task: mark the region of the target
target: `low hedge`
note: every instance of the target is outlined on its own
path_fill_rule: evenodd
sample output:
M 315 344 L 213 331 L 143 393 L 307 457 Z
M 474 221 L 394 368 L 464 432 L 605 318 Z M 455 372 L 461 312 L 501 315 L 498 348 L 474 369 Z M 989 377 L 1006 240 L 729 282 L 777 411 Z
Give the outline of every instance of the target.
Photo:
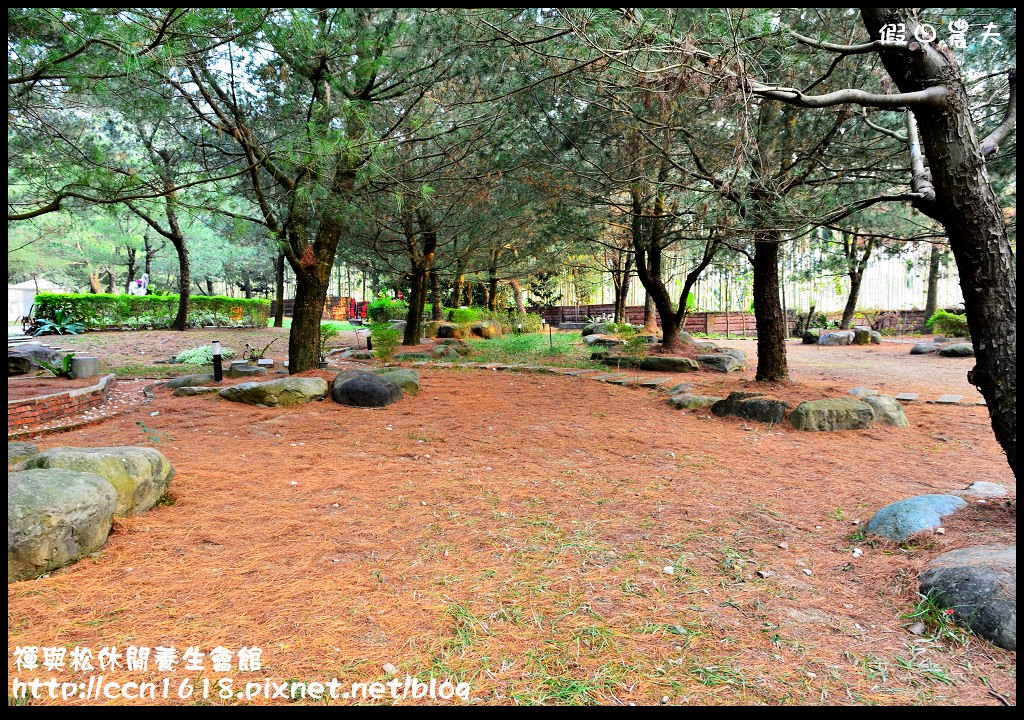
M 967 322 L 966 315 L 960 315 L 948 312 L 942 309 L 940 309 L 928 319 L 926 323 L 926 327 L 931 333 L 942 334 L 954 337 L 970 337 L 970 332 Z
M 61 309 L 75 321 L 82 323 L 88 330 L 169 328 L 177 314 L 178 294 L 137 296 L 113 294 L 91 293 L 73 294 L 39 293 L 35 299 L 35 318 L 40 319 L 54 319 L 56 312 Z M 225 327 L 267 327 L 271 301 L 263 299 L 243 299 L 220 296 L 195 295 L 190 298 L 188 323 L 190 327 L 218 326 Z

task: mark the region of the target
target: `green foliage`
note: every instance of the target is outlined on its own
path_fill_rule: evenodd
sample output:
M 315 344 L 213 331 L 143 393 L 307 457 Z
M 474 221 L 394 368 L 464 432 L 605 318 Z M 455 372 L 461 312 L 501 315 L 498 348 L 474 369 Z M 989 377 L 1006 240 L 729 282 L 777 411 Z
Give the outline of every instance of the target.
M 385 323 L 390 320 L 397 319 L 403 319 L 407 318 L 409 306 L 407 301 L 382 297 L 370 303 L 367 308 L 367 316 L 371 323 Z
M 933 333 L 942 334 L 954 337 L 970 337 L 970 332 L 967 322 L 966 315 L 961 315 L 950 313 L 942 309 L 938 309 L 926 322 L 926 328 Z
M 264 358 L 266 351 L 277 341 L 276 337 L 261 349 L 246 343 L 244 352 L 243 353 L 243 359 L 251 362 L 255 362 Z M 324 329 L 322 328 L 321 333 L 323 334 Z
M 321 362 L 326 361 L 326 350 L 328 342 L 339 335 L 341 331 L 336 326 L 328 324 L 322 324 L 320 330 L 319 357 Z
M 394 354 L 395 349 L 399 346 L 401 339 L 398 331 L 385 323 L 375 323 L 371 325 L 371 333 L 373 348 L 376 356 L 386 362 L 390 362 Z
M 41 293 L 35 297 L 36 317 L 42 321 L 56 321 L 61 313 L 79 318 L 84 329 L 137 328 L 162 328 L 171 326 L 177 312 L 178 294 L 137 296 L 87 293 L 73 294 Z M 230 327 L 265 327 L 269 317 L 270 301 L 261 299 L 243 299 L 220 296 L 192 296 L 190 300 L 189 325 L 195 327 L 212 325 Z
M 66 378 L 72 378 L 74 375 L 71 369 L 73 357 L 76 353 L 72 352 L 65 355 L 59 364 L 52 364 L 42 360 L 38 361 L 40 366 L 52 373 L 55 377 Z
M 953 616 L 954 612 L 952 608 L 947 608 L 932 591 L 926 595 L 918 593 L 919 601 L 911 612 L 902 616 L 905 619 L 918 621 L 924 624 L 932 640 L 936 642 L 946 640 L 965 646 L 969 640 L 969 636 L 967 632 L 956 625 Z
M 542 328 L 541 315 L 529 313 L 519 313 L 513 309 L 503 312 L 480 311 L 480 319 L 497 322 L 501 325 L 503 334 L 512 334 L 535 333 L 540 332 Z
M 181 352 L 175 356 L 175 361 L 179 363 L 188 364 L 211 364 L 213 361 L 212 346 L 207 345 L 191 348 Z M 236 357 L 236 352 L 228 347 L 222 347 L 222 357 L 227 358 Z
M 50 334 L 79 334 L 85 331 L 83 323 L 72 321 L 70 315 L 62 310 L 57 310 L 54 314 L 53 319 L 40 319 L 38 328 L 34 334 L 36 336 Z
M 477 322 L 484 318 L 485 309 L 469 307 L 467 308 L 455 308 L 449 311 L 449 320 L 454 323 L 460 324 Z

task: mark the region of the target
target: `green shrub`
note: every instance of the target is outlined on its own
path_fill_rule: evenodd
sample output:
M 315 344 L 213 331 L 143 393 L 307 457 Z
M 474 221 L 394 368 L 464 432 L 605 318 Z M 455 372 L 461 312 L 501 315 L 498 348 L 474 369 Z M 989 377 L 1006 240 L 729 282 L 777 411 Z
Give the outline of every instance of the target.
M 395 349 L 399 346 L 401 340 L 399 332 L 385 323 L 375 323 L 371 325 L 371 334 L 373 349 L 376 356 L 386 362 L 390 362 L 394 354 Z
M 213 360 L 212 346 L 207 345 L 191 348 L 181 352 L 175 356 L 175 361 L 179 363 L 188 364 L 212 364 Z M 229 358 L 235 357 L 236 353 L 233 349 L 226 347 L 222 347 L 222 358 Z
M 484 310 L 480 308 L 469 307 L 467 308 L 455 308 L 449 311 L 449 321 L 457 324 L 472 323 L 477 322 L 483 319 Z
M 394 300 L 386 297 L 382 297 L 370 303 L 367 307 L 367 316 L 371 323 L 385 323 L 390 320 L 397 319 L 406 319 L 409 307 L 407 301 L 403 300 Z
M 541 316 L 537 314 L 525 313 L 519 313 L 514 310 L 500 312 L 480 311 L 480 319 L 498 322 L 501 326 L 504 334 L 524 334 L 541 332 L 542 327 Z
M 965 315 L 961 315 L 950 313 L 942 309 L 940 309 L 928 319 L 926 323 L 926 327 L 931 333 L 946 335 L 954 337 L 970 337 L 970 332 Z
M 83 293 L 77 294 L 39 293 L 35 300 L 35 315 L 38 320 L 56 321 L 59 312 L 77 319 L 86 329 L 101 330 L 111 328 L 165 328 L 172 324 L 177 313 L 178 294 L 139 296 Z M 262 299 L 243 299 L 220 296 L 191 296 L 188 323 L 192 328 L 212 325 L 228 327 L 266 327 L 269 317 L 270 301 Z
M 38 328 L 34 334 L 36 336 L 50 334 L 78 334 L 86 330 L 83 324 L 72 320 L 71 316 L 66 313 L 62 310 L 58 309 L 55 313 L 54 319 L 41 319 L 38 323 Z
M 59 364 L 52 364 L 42 360 L 38 360 L 41 367 L 52 373 L 55 377 L 62 378 L 73 378 L 74 374 L 71 369 L 73 359 L 76 353 L 70 352 L 65 355 Z
M 330 340 L 338 336 L 341 332 L 339 328 L 331 324 L 322 324 L 320 330 L 320 335 L 319 354 L 320 362 L 325 362 L 327 355 L 327 345 Z

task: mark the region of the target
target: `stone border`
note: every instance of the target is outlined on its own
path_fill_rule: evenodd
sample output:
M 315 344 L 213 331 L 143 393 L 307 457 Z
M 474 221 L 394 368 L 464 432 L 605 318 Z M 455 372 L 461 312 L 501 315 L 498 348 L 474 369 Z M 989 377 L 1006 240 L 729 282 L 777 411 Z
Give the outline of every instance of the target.
M 33 426 L 62 416 L 69 415 L 100 406 L 105 402 L 110 391 L 116 383 L 116 377 L 113 373 L 101 377 L 96 385 L 73 389 L 68 391 L 8 402 L 8 435 L 17 430 Z

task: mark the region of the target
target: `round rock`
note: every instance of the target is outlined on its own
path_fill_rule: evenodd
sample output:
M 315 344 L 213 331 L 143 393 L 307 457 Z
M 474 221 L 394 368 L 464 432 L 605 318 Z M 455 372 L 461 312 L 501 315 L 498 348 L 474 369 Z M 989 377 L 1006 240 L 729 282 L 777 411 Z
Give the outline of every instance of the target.
M 332 398 L 337 402 L 346 406 L 369 408 L 384 407 L 393 403 L 401 398 L 403 390 L 395 381 L 387 377 L 371 373 L 360 373 L 354 376 L 346 378 L 338 377 L 332 385 Z
M 110 531 L 118 497 L 110 483 L 94 474 L 55 468 L 27 470 L 8 474 L 8 574 L 9 582 L 29 579 L 76 561 L 101 547 L 105 542 Z
M 934 597 L 943 607 L 952 608 L 954 617 L 979 635 L 1008 650 L 1016 650 L 1016 546 L 989 545 L 963 548 L 951 551 L 934 558 L 920 575 L 920 593 Z
M 860 399 L 871 408 L 874 422 L 881 424 L 903 428 L 910 427 L 900 402 L 893 397 L 886 395 L 872 395 L 863 397 Z
M 151 447 L 129 447 L 87 448 L 65 447 L 53 448 L 29 459 L 26 463 L 27 468 L 64 469 L 93 474 L 101 477 L 115 489 L 117 499 L 116 514 L 120 516 L 136 515 L 152 507 L 167 492 L 175 470 L 167 457 Z
M 872 409 L 865 401 L 850 397 L 851 398 L 830 398 L 800 403 L 790 416 L 790 422 L 797 430 L 812 431 L 834 431 L 870 428 L 874 415 Z
M 944 346 L 938 351 L 941 356 L 948 357 L 974 357 L 974 349 L 971 343 L 962 342 Z
M 967 504 L 960 496 L 942 494 L 926 494 L 901 500 L 881 508 L 866 526 L 866 532 L 883 536 L 896 541 L 902 541 L 916 533 L 936 528 L 941 525 L 942 518 L 963 507 Z
M 321 378 L 286 377 L 262 383 L 250 382 L 224 388 L 219 391 L 220 396 L 230 401 L 253 405 L 278 406 L 293 406 L 324 399 L 328 392 L 328 383 Z

